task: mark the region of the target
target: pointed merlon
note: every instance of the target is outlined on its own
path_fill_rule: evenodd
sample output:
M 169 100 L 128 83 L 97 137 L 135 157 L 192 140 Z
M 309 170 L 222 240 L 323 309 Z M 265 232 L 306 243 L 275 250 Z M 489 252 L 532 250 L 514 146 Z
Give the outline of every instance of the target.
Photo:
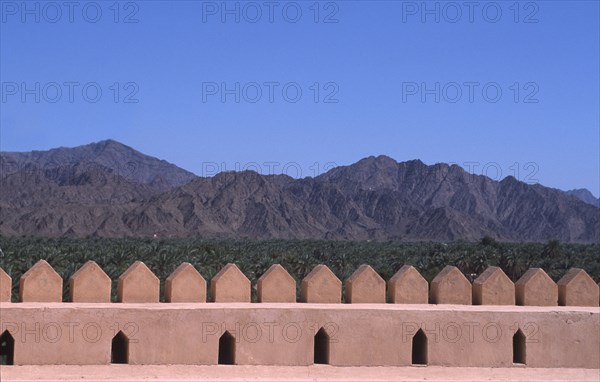
M 219 272 L 214 277 L 211 281 L 211 298 L 213 302 L 226 302 L 251 302 L 251 285 L 250 281 L 235 264 L 229 263 Z
M 363 264 L 350 276 L 346 282 L 345 297 L 345 301 L 348 303 L 380 303 L 382 304 L 386 302 L 386 285 L 383 279 L 370 265 Z
M 195 268 L 192 264 L 185 262 L 180 265 L 166 280 L 165 285 L 165 301 L 173 303 L 202 303 L 206 302 L 206 281 L 202 276 Z
M 257 288 L 258 302 L 267 303 L 292 303 L 296 302 L 296 282 L 292 276 L 279 264 L 274 264 L 260 277 L 257 283 Z
M 514 284 L 502 270 L 500 267 L 490 266 L 473 282 L 473 305 L 515 305 L 515 288 Z
M 472 285 L 457 267 L 447 265 L 432 281 L 431 286 L 431 302 L 434 304 L 453 304 L 472 305 Z
M 599 287 L 587 273 L 582 269 L 576 268 L 572 268 L 558 281 L 559 306 L 598 306 L 600 297 Z
M 1 267 L 0 269 L 0 302 L 11 302 L 12 284 L 12 279 Z
M 341 299 L 342 283 L 328 267 L 324 265 L 318 265 L 302 280 L 301 289 L 301 301 L 307 303 L 341 303 Z
M 516 305 L 527 306 L 558 306 L 558 288 L 556 283 L 540 268 L 531 268 L 515 283 L 516 301 Z
M 73 302 L 100 303 L 110 303 L 112 281 L 106 273 L 102 270 L 98 264 L 93 261 L 88 261 L 76 272 L 69 278 L 70 290 L 70 300 Z
M 119 277 L 118 284 L 118 301 L 122 303 L 159 303 L 160 281 L 156 275 L 141 261 L 136 261 Z
M 423 277 L 416 269 L 415 267 L 408 265 L 404 265 L 398 271 L 388 282 L 388 302 L 398 304 L 428 304 L 429 286 L 428 282 Z
M 63 286 L 63 280 L 59 274 L 44 260 L 40 260 L 21 277 L 20 282 L 19 300 L 22 302 L 62 302 Z

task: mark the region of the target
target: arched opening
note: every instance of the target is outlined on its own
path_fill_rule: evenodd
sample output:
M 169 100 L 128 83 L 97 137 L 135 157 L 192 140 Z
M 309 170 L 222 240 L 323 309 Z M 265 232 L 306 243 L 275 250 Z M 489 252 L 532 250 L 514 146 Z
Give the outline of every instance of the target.
M 129 341 L 125 334 L 121 330 L 112 338 L 111 353 L 111 364 L 128 364 L 129 358 L 129 348 L 128 350 Z
M 426 335 L 420 328 L 413 337 L 412 342 L 412 365 L 428 365 L 428 341 Z
M 14 339 L 7 329 L 5 330 L 0 337 L 0 365 L 14 365 Z
M 218 359 L 218 364 L 227 365 L 235 365 L 235 338 L 227 331 L 225 331 L 219 340 Z
M 513 336 L 513 364 L 521 364 L 526 365 L 526 338 L 522 331 L 519 328 Z
M 329 350 L 330 352 L 329 345 L 330 341 L 329 337 L 324 328 L 321 328 L 316 334 L 314 338 L 314 364 L 329 364 Z

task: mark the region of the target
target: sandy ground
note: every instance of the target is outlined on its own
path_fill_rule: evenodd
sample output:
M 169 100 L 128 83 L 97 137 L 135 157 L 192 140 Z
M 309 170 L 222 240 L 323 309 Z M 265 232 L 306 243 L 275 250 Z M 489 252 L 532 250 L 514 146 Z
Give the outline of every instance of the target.
M 429 367 L 341 367 L 321 366 L 295 367 L 267 366 L 185 366 L 179 365 L 153 366 L 114 365 L 106 366 L 0 366 L 0 381 L 7 381 L 168 381 L 332 381 L 496 381 L 525 381 L 529 382 L 544 381 L 567 381 L 571 382 L 588 381 L 600 382 L 600 369 L 486 368 L 460 368 L 427 366 Z

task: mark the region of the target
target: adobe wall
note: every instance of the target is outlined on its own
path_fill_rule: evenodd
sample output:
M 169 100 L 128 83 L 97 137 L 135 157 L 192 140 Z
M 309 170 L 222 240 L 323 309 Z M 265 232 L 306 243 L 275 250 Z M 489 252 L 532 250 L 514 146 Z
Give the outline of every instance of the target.
M 219 350 L 228 346 L 220 341 L 226 330 L 235 340 L 230 349 L 235 364 L 300 366 L 314 364 L 315 353 L 326 354 L 327 363 L 336 366 L 405 366 L 417 363 L 442 366 L 483 367 L 600 368 L 600 315 L 598 287 L 583 270 L 571 270 L 557 285 L 540 269 L 531 269 L 514 285 L 499 268 L 492 267 L 471 284 L 455 267 L 447 267 L 432 281 L 430 289 L 415 268 L 404 266 L 387 284 L 370 266 L 361 267 L 346 283 L 347 303 L 341 304 L 342 282 L 325 266 L 316 267 L 302 282 L 300 302 L 290 301 L 296 283 L 281 266 L 275 266 L 260 279 L 261 303 L 250 303 L 250 282 L 234 264 L 228 265 L 211 280 L 212 302 L 206 304 L 206 281 L 187 263 L 169 277 L 168 300 L 185 302 L 158 303 L 160 282 L 143 263 L 137 262 L 119 278 L 119 303 L 108 303 L 106 284 L 111 282 L 96 264 L 88 263 L 70 279 L 72 302 L 62 302 L 62 279 L 42 260 L 20 279 L 20 302 L 10 302 L 10 276 L 0 272 L 0 334 L 8 332 L 14 341 L 14 365 L 44 365 L 49 364 L 98 365 L 111 363 L 113 340 L 120 330 L 125 336 L 127 363 L 155 365 L 176 364 L 213 365 L 219 363 Z M 426 360 L 415 362 L 413 341 L 426 346 Z M 525 349 L 515 365 L 515 341 Z M 315 334 L 323 329 L 329 338 L 322 343 Z M 426 335 L 425 341 L 418 341 L 418 329 Z
M 37 364 L 109 364 L 111 360 L 111 340 L 120 329 L 129 337 L 129 364 L 190 364 L 217 365 L 219 338 L 226 329 L 236 338 L 235 363 L 243 365 L 313 365 L 314 335 L 323 326 L 330 336 L 329 363 L 336 366 L 411 366 L 412 337 L 420 327 L 428 338 L 428 365 L 464 367 L 513 367 L 513 336 L 518 326 L 526 335 L 526 366 L 534 367 L 600 368 L 600 314 L 597 308 L 558 307 L 551 309 L 540 307 L 405 305 L 378 305 L 254 304 L 240 303 L 220 304 L 81 304 L 24 303 L 2 305 L 2 331 L 9 330 L 15 340 L 14 362 L 18 365 Z

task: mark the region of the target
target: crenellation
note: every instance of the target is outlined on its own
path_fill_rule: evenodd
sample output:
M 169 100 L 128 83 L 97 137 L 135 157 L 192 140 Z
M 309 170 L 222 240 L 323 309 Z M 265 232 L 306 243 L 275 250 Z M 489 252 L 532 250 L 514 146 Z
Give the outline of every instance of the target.
M 62 302 L 63 288 L 63 280 L 59 274 L 55 271 L 49 263 L 44 260 L 39 260 L 35 265 L 22 275 L 19 287 L 19 300 L 22 302 Z
M 318 265 L 302 280 L 301 289 L 301 301 L 307 303 L 341 303 L 342 283 L 332 271 L 326 265 Z
M 540 268 L 531 268 L 515 283 L 516 301 L 516 305 L 529 306 L 558 306 L 558 285 Z
M 558 286 L 558 298 L 560 306 L 599 306 L 599 299 L 600 289 L 594 281 L 583 269 L 577 268 L 572 268 L 561 278 L 557 284 Z
M 386 282 L 371 266 L 363 264 L 345 281 L 345 303 L 408 304 L 510 305 L 542 306 L 600 306 L 600 286 L 584 270 L 577 268 L 570 269 L 557 284 L 540 268 L 531 268 L 514 284 L 500 267 L 490 266 L 471 284 L 457 267 L 447 266 L 431 281 L 431 290 L 425 278 L 412 266 L 404 265 Z M 257 303 L 294 303 L 298 301 L 312 303 L 341 303 L 342 281 L 325 265 L 317 265 L 302 281 L 300 297 L 296 299 L 296 280 L 279 264 L 274 264 L 256 281 Z M 46 261 L 40 260 L 20 278 L 19 302 L 62 302 L 62 279 Z M 69 278 L 70 302 L 109 303 L 112 281 L 99 265 L 89 260 Z M 118 279 L 117 302 L 152 303 L 159 302 L 160 280 L 143 262 L 136 261 Z M 165 281 L 165 302 L 190 303 L 207 302 L 207 282 L 191 263 L 182 263 Z M 211 280 L 211 302 L 250 302 L 252 283 L 235 264 L 229 263 Z M 12 278 L 0 267 L 0 302 L 11 302 Z
M 386 284 L 382 277 L 369 265 L 363 264 L 351 275 L 346 282 L 345 295 L 345 301 L 348 303 L 386 303 Z
M 257 296 L 258 302 L 271 303 L 282 303 L 286 302 L 291 303 L 296 302 L 296 282 L 292 276 L 279 264 L 274 264 L 257 280 Z
M 473 305 L 515 305 L 515 288 L 514 284 L 502 270 L 500 267 L 490 266 L 473 282 Z
M 156 275 L 141 261 L 136 261 L 118 278 L 118 302 L 125 303 L 155 303 L 159 302 L 160 288 L 160 281 Z
M 206 281 L 191 263 L 184 262 L 165 280 L 165 302 L 182 303 L 186 302 L 191 303 L 201 303 L 206 302 Z
M 251 302 L 251 282 L 234 263 L 229 263 L 215 275 L 211 282 L 211 298 L 213 302 Z
M 326 265 L 316 266 L 303 281 L 301 300 L 305 304 L 296 304 L 295 281 L 281 265 L 275 264 L 257 281 L 259 304 L 250 302 L 251 281 L 233 264 L 227 264 L 211 281 L 214 302 L 199 304 L 206 301 L 206 282 L 191 263 L 183 263 L 166 279 L 165 304 L 158 303 L 160 280 L 141 262 L 135 262 L 119 278 L 119 301 L 132 304 L 109 303 L 110 279 L 95 262 L 88 262 L 70 277 L 72 302 L 61 303 L 62 278 L 42 259 L 21 277 L 21 303 L 4 304 L 0 311 L 1 333 L 6 343 L 11 343 L 9 359 L 17 365 L 53 364 L 96 365 L 119 363 L 143 365 L 214 365 L 218 364 L 303 366 L 320 363 L 336 366 L 398 366 L 421 365 L 472 367 L 600 368 L 600 312 L 594 302 L 598 301 L 598 286 L 582 269 L 571 269 L 559 282 L 561 307 L 551 303 L 559 300 L 554 291 L 557 286 L 541 269 L 531 269 L 514 285 L 498 267 L 490 267 L 474 281 L 473 301 L 480 306 L 469 306 L 471 285 L 457 268 L 448 266 L 433 279 L 430 305 L 427 300 L 427 282 L 413 266 L 403 266 L 388 282 L 389 304 L 385 302 L 385 281 L 369 266 L 363 265 L 347 280 L 345 304 L 341 304 L 342 283 Z M 8 288 L 10 276 L 0 271 L 1 288 Z
M 421 274 L 417 271 L 415 267 L 408 265 L 404 265 L 398 271 L 388 282 L 388 302 L 399 304 L 427 304 L 429 297 L 429 284 Z
M 434 304 L 449 304 L 472 305 L 472 288 L 471 284 L 460 270 L 456 267 L 448 265 L 431 281 L 430 302 Z
M 12 284 L 12 279 L 1 267 L 0 269 L 0 302 L 11 302 Z
M 112 282 L 108 275 L 93 261 L 88 261 L 77 271 L 69 278 L 70 290 L 70 301 L 75 302 L 109 303 L 111 298 L 111 292 Z

